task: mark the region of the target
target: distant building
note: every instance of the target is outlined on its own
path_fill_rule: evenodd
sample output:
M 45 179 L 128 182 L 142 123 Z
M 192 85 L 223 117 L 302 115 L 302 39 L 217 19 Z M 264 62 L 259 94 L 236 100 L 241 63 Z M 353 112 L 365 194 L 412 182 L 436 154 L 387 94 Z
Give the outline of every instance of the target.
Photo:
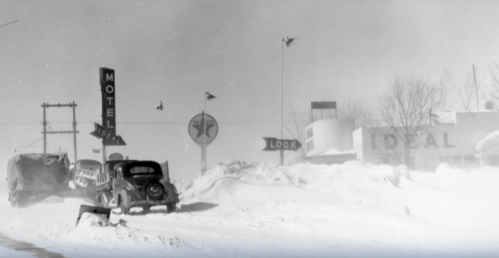
M 352 151 L 353 147 L 353 142 L 352 133 L 355 128 L 355 119 L 335 119 L 333 120 L 321 120 L 314 122 L 305 129 L 305 137 L 306 141 L 305 146 L 306 152 L 306 156 L 310 156 L 324 154 L 329 151 L 332 154 Z
M 301 163 L 324 164 L 342 163 L 346 161 L 356 159 L 353 146 L 353 132 L 355 128 L 355 119 L 328 119 L 316 121 L 309 125 L 305 131 L 305 143 L 302 148 L 305 148 L 306 156 L 298 158 L 289 162 L 289 164 Z
M 447 112 L 443 113 L 435 113 L 432 117 L 431 125 L 424 126 L 411 138 L 409 166 L 416 168 L 432 168 L 443 162 L 454 165 L 467 166 L 472 166 L 477 164 L 475 153 L 475 149 L 479 141 L 491 133 L 499 129 L 499 112 Z M 377 128 L 368 128 L 364 127 L 353 131 L 354 147 L 358 159 L 364 162 L 377 163 L 400 163 L 404 145 L 402 140 L 399 136 L 395 135 L 392 129 L 387 127 Z M 487 158 L 489 165 L 499 165 L 499 151 L 495 150 L 485 154 Z
M 431 169 L 444 162 L 452 165 L 465 166 L 472 166 L 477 165 L 475 150 L 479 142 L 490 134 L 499 130 L 499 112 L 485 111 L 487 112 L 449 112 L 433 113 L 429 125 L 422 126 L 416 134 L 409 137 L 411 143 L 410 147 L 409 166 L 418 169 Z M 403 140 L 389 127 L 363 127 L 355 129 L 353 120 L 322 120 L 314 122 L 306 128 L 305 134 L 306 142 L 304 146 L 307 155 L 291 163 L 304 162 L 328 164 L 339 163 L 349 160 L 356 159 L 366 163 L 398 165 L 402 163 L 402 158 L 404 145 Z M 487 165 L 499 165 L 499 139 L 497 148 L 488 148 L 484 155 Z

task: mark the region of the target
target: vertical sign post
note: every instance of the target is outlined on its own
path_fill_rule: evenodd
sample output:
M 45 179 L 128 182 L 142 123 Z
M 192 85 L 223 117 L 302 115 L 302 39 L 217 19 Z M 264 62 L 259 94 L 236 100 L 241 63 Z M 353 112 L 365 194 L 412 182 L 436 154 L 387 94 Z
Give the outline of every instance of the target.
M 115 97 L 115 73 L 113 69 L 107 68 L 100 68 L 100 80 L 102 96 L 102 126 L 106 128 L 107 131 L 115 135 L 116 135 L 116 120 Z M 107 138 L 102 138 L 103 147 L 104 163 L 106 160 L 106 150 L 105 146 L 112 145 Z
M 94 124 L 95 128 L 90 134 L 102 140 L 103 148 L 103 163 L 105 163 L 107 157 L 106 150 L 105 146 L 122 146 L 126 144 L 120 135 L 116 135 L 116 119 L 115 96 L 115 77 L 114 70 L 109 68 L 100 68 L 100 81 L 102 96 L 102 126 L 96 123 Z
M 206 149 L 209 144 L 215 139 L 218 133 L 218 124 L 214 118 L 210 115 L 203 112 L 195 116 L 190 121 L 188 126 L 188 130 L 189 134 L 195 143 L 201 147 L 201 153 L 202 173 L 206 172 Z

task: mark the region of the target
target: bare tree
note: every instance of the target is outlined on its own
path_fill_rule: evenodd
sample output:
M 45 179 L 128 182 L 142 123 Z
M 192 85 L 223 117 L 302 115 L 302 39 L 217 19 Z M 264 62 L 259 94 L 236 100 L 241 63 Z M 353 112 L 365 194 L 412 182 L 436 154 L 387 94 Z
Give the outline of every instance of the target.
M 495 90 L 487 86 L 480 78 L 479 74 L 473 69 L 468 75 L 466 81 L 462 84 L 460 86 L 457 91 L 461 105 L 456 109 L 459 110 L 470 111 L 484 109 L 486 102 L 491 100 L 491 93 Z M 497 70 L 494 74 L 494 68 L 490 69 L 492 77 L 492 85 L 497 82 Z M 496 63 L 496 69 L 498 68 Z
M 437 85 L 439 93 L 438 92 L 440 106 L 439 107 L 440 111 L 446 111 L 450 109 L 452 109 L 452 105 L 455 101 L 454 97 L 455 97 L 452 90 L 454 85 L 455 85 L 454 80 L 452 75 L 448 70 L 444 70 L 438 81 Z M 433 111 L 437 111 L 439 110 L 435 110 Z
M 303 112 L 298 110 L 296 106 L 291 106 L 289 110 L 289 118 L 285 123 L 286 134 L 290 135 L 293 139 L 297 139 L 300 143 L 304 144 L 306 143 L 305 130 L 307 126 L 312 122 L 312 118 L 309 112 Z M 299 156 L 305 156 L 306 152 L 304 147 L 299 149 Z
M 401 155 L 403 164 L 409 165 L 411 145 L 414 141 L 417 134 L 424 125 L 429 121 L 431 109 L 438 107 L 440 97 L 438 88 L 422 77 L 414 77 L 404 78 L 396 77 L 388 92 L 380 98 L 378 111 L 380 115 L 381 120 L 386 126 L 390 127 L 393 132 L 403 143 L 403 150 Z
M 494 67 L 489 67 L 489 71 L 491 76 L 491 84 L 485 84 L 480 72 L 472 66 L 464 81 L 459 83 L 457 83 L 452 75 L 445 69 L 443 73 L 436 84 L 439 89 L 439 105 L 433 111 L 463 111 L 482 110 L 488 105 L 499 102 L 499 65 L 496 63 Z M 499 110 L 496 103 L 494 109 Z
M 486 102 L 488 106 L 487 109 L 492 110 L 499 110 L 499 64 L 495 62 L 493 67 L 489 67 L 489 70 L 491 78 L 491 84 L 487 87 L 486 88 L 484 96 Z

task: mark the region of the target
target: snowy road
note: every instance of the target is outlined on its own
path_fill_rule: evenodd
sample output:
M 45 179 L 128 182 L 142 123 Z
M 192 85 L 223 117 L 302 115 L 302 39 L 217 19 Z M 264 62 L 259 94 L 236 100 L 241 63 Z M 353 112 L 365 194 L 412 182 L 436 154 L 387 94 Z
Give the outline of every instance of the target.
M 378 167 L 353 164 L 330 166 L 298 165 L 282 169 L 260 165 L 249 165 L 236 162 L 217 167 L 182 190 L 182 199 L 177 212 L 169 215 L 164 207 L 157 207 L 147 214 L 137 208 L 129 215 L 111 214 L 111 222 L 126 221 L 126 226 L 110 227 L 98 227 L 84 220 L 75 229 L 75 223 L 80 204 L 90 204 L 82 199 L 63 199 L 52 197 L 39 204 L 22 209 L 11 209 L 5 197 L 0 203 L 1 232 L 12 238 L 32 243 L 41 248 L 70 257 L 163 257 L 167 254 L 175 257 L 412 257 L 497 257 L 499 253 L 498 193 L 499 173 L 492 170 L 468 171 L 442 169 L 436 173 L 413 172 L 398 175 L 391 166 Z
M 12 239 L 0 233 L 0 254 L 2 254 L 2 257 L 13 257 L 17 258 L 32 257 L 58 258 L 65 258 L 61 254 L 50 252 L 44 249 L 37 247 L 32 244 Z

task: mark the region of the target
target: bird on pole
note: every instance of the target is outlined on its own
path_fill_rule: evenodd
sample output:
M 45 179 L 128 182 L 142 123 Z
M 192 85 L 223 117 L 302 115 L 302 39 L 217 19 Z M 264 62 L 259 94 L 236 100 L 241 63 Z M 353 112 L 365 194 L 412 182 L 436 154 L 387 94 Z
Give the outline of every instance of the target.
M 296 38 L 289 38 L 286 36 L 284 36 L 283 40 L 287 47 L 289 47 L 293 44 L 294 44 L 293 42 L 298 39 Z
M 160 106 L 157 107 L 158 110 L 163 110 L 162 100 L 161 102 L 160 100 Z

